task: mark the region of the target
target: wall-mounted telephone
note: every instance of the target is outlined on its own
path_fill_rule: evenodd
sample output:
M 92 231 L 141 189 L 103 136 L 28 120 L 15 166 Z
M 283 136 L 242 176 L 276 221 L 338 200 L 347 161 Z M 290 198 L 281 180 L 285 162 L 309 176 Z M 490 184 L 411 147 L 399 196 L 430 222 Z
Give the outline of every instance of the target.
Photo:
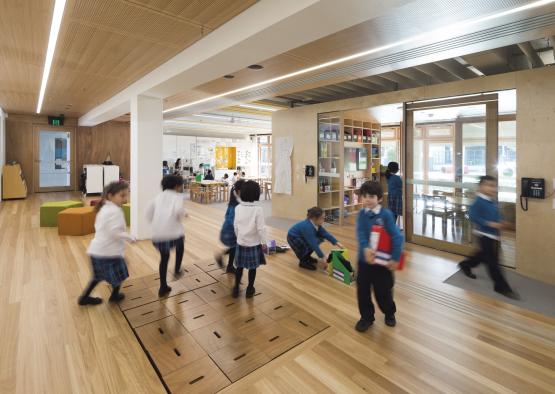
M 305 182 L 307 182 L 307 178 L 310 177 L 314 177 L 315 175 L 315 166 L 311 165 L 306 165 L 305 168 Z
M 528 198 L 545 199 L 545 179 L 541 178 L 521 178 L 521 193 L 520 200 L 521 206 L 524 211 L 528 211 Z M 522 203 L 524 198 L 525 204 Z

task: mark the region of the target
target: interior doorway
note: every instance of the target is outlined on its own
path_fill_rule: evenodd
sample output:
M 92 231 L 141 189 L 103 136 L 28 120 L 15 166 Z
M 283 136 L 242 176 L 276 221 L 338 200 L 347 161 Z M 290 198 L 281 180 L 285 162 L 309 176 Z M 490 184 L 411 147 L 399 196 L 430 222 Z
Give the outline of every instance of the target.
M 34 167 L 35 191 L 42 192 L 65 191 L 74 190 L 75 186 L 74 178 L 75 170 L 75 145 L 74 130 L 70 128 L 58 128 L 43 126 L 35 126 L 34 131 L 34 157 L 35 165 Z

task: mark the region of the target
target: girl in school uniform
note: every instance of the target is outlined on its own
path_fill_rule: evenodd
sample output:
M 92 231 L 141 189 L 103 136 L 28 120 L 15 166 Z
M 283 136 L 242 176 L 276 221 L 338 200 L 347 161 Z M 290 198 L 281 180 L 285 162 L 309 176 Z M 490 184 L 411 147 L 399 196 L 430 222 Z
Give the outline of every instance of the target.
M 88 285 L 78 300 L 79 305 L 94 305 L 102 303 L 102 299 L 97 297 L 91 297 L 90 294 L 99 282 L 104 280 L 112 286 L 112 291 L 109 301 L 118 302 L 124 299 L 124 295 L 119 292 L 121 284 L 129 275 L 124 257 L 125 241 L 132 242 L 136 241 L 135 237 L 126 232 L 126 224 L 123 211 L 121 206 L 127 202 L 128 192 L 128 184 L 124 182 L 113 182 L 105 187 L 103 193 L 101 201 L 95 206 L 97 213 L 95 224 L 95 235 L 89 246 L 87 253 L 90 257 L 92 265 L 93 277 Z
M 167 269 L 171 250 L 176 248 L 176 258 L 174 274 L 176 277 L 180 277 L 180 269 L 184 253 L 184 228 L 181 220 L 187 216 L 183 204 L 183 190 L 184 180 L 182 176 L 178 175 L 167 175 L 162 180 L 161 185 L 163 190 L 147 208 L 146 217 L 152 226 L 152 240 L 155 247 L 159 252 L 161 257 L 159 268 L 160 281 L 159 296 L 162 297 L 171 291 L 171 287 L 167 285 Z
M 235 263 L 236 270 L 235 277 L 235 285 L 232 292 L 233 297 L 238 297 L 240 283 L 244 269 L 248 269 L 248 286 L 246 290 L 246 298 L 254 297 L 255 289 L 254 285 L 257 268 L 261 265 L 266 264 L 264 254 L 266 247 L 266 241 L 265 222 L 262 208 L 256 203 L 260 197 L 260 188 L 259 184 L 253 181 L 246 181 L 241 188 L 240 196 L 241 202 L 235 209 L 234 227 L 237 240 Z
M 241 187 L 246 182 L 243 180 L 238 180 L 231 189 L 229 201 L 224 220 L 220 233 L 220 240 L 227 248 L 224 252 L 216 256 L 216 260 L 218 265 L 223 268 L 223 255 L 229 255 L 228 264 L 227 263 L 226 273 L 235 273 L 234 262 L 237 243 L 237 238 L 235 232 L 234 226 L 235 210 L 241 201 L 240 198 Z
M 385 176 L 386 176 L 388 187 L 388 209 L 392 212 L 394 217 L 395 223 L 397 223 L 397 218 L 402 215 L 402 205 L 403 207 L 402 198 L 402 181 L 401 177 L 397 174 L 399 171 L 399 164 L 396 162 L 389 162 L 388 165 Z

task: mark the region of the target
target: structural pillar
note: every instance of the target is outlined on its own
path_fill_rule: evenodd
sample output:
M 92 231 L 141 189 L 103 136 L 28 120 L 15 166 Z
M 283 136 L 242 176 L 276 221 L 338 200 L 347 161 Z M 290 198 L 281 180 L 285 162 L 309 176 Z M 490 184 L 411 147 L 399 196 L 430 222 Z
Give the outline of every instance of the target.
M 145 217 L 146 208 L 159 192 L 162 175 L 163 135 L 163 106 L 161 98 L 138 95 L 131 98 L 131 121 L 130 128 L 131 132 L 130 145 L 131 173 L 130 177 L 131 233 L 139 239 L 149 239 L 151 235 L 150 227 Z

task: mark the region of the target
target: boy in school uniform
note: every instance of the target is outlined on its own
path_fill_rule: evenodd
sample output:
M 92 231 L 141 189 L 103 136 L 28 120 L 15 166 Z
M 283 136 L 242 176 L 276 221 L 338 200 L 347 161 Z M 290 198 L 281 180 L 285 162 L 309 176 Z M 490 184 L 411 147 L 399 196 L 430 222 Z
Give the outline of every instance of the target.
M 312 207 L 307 212 L 307 219 L 297 223 L 289 229 L 287 237 L 288 244 L 289 244 L 299 260 L 299 267 L 310 270 L 316 270 L 316 263 L 319 262 L 323 265 L 326 261 L 325 256 L 319 245 L 325 240 L 338 247 L 344 249 L 343 245 L 323 227 L 325 217 L 322 209 L 318 207 Z M 314 251 L 320 260 L 314 259 L 311 255 Z
M 361 317 L 354 328 L 361 333 L 367 331 L 374 321 L 374 306 L 371 299 L 371 291 L 373 287 L 375 297 L 380 309 L 385 315 L 385 325 L 392 327 L 396 325 L 395 313 L 396 307 L 393 299 L 394 271 L 398 266 L 403 246 L 403 237 L 396 225 L 392 212 L 384 208 L 380 204 L 383 198 L 383 191 L 381 186 L 378 182 L 368 181 L 361 186 L 359 194 L 363 207 L 357 217 L 357 235 L 359 246 L 358 259 L 357 294 L 359 310 Z M 386 265 L 374 263 L 375 251 L 371 248 L 370 239 L 373 224 L 382 226 L 391 238 L 392 249 L 390 262 Z
M 494 283 L 494 291 L 513 299 L 519 299 L 518 294 L 512 290 L 505 278 L 499 266 L 500 230 L 506 228 L 509 224 L 503 221 L 500 214 L 497 203 L 494 199 L 497 192 L 497 178 L 490 176 L 481 176 L 479 183 L 479 190 L 476 194 L 476 199 L 469 211 L 469 215 L 474 227 L 473 233 L 478 237 L 480 248 L 474 256 L 459 263 L 459 266 L 464 274 L 469 278 L 476 279 L 476 277 L 472 272 L 471 268 L 475 267 L 482 262 L 487 265 L 489 275 Z

